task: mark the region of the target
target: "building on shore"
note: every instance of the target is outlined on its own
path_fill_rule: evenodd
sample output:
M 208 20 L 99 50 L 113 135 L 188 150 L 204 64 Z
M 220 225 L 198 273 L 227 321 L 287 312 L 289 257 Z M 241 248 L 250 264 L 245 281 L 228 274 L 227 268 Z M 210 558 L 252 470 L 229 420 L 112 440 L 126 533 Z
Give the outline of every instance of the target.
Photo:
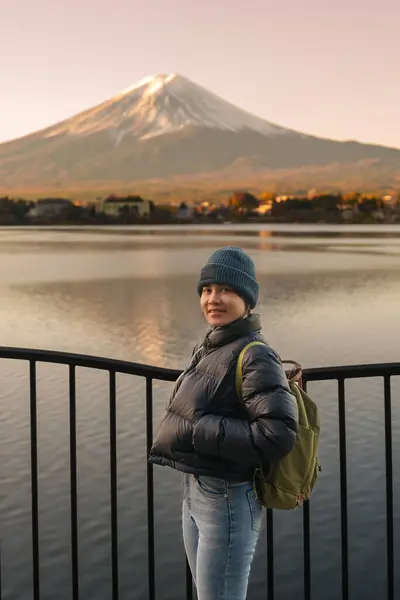
M 114 217 L 118 217 L 124 214 L 135 214 L 139 217 L 145 217 L 150 215 L 151 211 L 151 202 L 142 198 L 139 196 L 128 196 L 126 197 L 110 196 L 109 197 L 99 202 L 96 209 L 96 212 L 101 212 L 108 216 Z
M 63 215 L 67 211 L 71 209 L 74 205 L 72 201 L 67 199 L 61 198 L 44 198 L 42 199 L 38 199 L 35 204 L 28 213 L 28 216 L 33 218 L 48 217 L 58 217 Z

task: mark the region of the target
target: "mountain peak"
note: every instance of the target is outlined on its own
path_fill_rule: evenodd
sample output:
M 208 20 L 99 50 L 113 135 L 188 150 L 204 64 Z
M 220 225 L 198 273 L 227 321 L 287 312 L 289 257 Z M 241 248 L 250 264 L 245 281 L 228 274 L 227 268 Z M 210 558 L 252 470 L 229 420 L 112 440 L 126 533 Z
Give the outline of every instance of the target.
M 145 88 L 147 93 L 154 93 L 165 86 L 177 77 L 184 79 L 180 76 L 174 73 L 167 74 L 163 73 L 160 73 L 155 75 L 146 77 L 142 79 L 126 89 L 122 91 L 119 95 L 126 95 L 133 91 L 137 90 L 141 88 Z

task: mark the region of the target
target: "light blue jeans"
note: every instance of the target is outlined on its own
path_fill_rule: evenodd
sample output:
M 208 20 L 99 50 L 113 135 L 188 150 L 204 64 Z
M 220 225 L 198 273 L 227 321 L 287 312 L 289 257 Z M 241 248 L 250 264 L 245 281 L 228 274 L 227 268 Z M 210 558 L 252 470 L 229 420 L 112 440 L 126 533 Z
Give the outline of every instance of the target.
M 182 519 L 183 523 L 183 536 L 186 553 L 197 591 L 198 600 L 245 600 L 246 596 L 249 576 L 261 525 L 262 515 L 262 504 L 255 496 L 252 487 L 252 482 L 234 483 L 212 477 L 185 475 Z

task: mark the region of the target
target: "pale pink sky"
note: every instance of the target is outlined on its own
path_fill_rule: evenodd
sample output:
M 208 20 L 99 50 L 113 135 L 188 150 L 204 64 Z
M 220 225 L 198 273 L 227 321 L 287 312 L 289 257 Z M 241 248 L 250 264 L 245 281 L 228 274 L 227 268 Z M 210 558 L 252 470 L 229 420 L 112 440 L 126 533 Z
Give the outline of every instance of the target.
M 17 137 L 49 125 L 107 99 L 147 75 L 174 72 L 184 75 L 243 108 L 270 121 L 308 133 L 340 139 L 355 139 L 400 147 L 400 0 L 192 0 L 0 0 L 0 142 Z

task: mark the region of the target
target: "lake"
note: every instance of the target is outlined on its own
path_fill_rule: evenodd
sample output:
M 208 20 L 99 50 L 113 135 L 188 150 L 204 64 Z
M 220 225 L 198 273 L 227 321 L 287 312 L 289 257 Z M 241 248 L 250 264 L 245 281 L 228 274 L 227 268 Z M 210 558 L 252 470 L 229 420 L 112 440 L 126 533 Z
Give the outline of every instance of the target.
M 118 358 L 170 368 L 183 368 L 195 343 L 208 331 L 200 313 L 196 284 L 200 269 L 214 249 L 223 245 L 239 245 L 254 258 L 260 283 L 259 311 L 267 339 L 283 358 L 296 359 L 305 367 L 400 361 L 400 226 L 256 225 L 224 225 L 208 226 L 5 228 L 0 229 L 1 345 L 61 350 Z M 346 383 L 348 454 L 350 591 L 351 599 L 376 600 L 385 595 L 385 496 L 383 383 L 373 380 Z M 80 577 L 82 600 L 107 600 L 111 597 L 108 420 L 108 384 L 106 373 L 77 369 L 77 413 Z M 0 366 L 2 386 L 0 420 L 0 529 L 3 599 L 26 600 L 32 597 L 30 514 L 29 383 L 26 364 L 2 360 Z M 42 600 L 70 600 L 68 382 L 68 369 L 62 365 L 38 365 L 39 488 Z M 122 374 L 117 377 L 118 488 L 121 600 L 143 600 L 147 597 L 146 514 L 145 395 L 142 380 Z M 311 508 L 312 580 L 313 600 L 337 600 L 341 598 L 340 521 L 337 384 L 331 382 L 310 384 L 310 392 L 320 406 L 322 430 L 320 456 L 324 471 L 313 496 Z M 181 475 L 170 469 L 155 467 L 157 600 L 183 599 L 185 565 L 180 531 Z M 302 596 L 302 512 L 276 514 L 276 600 L 288 600 Z M 399 495 L 400 483 L 400 383 L 392 379 L 395 513 L 395 549 L 400 540 Z M 251 577 L 249 600 L 265 599 L 265 534 L 261 537 Z M 172 384 L 156 383 L 154 392 L 155 424 L 159 421 Z M 395 583 L 400 585 L 400 570 Z

